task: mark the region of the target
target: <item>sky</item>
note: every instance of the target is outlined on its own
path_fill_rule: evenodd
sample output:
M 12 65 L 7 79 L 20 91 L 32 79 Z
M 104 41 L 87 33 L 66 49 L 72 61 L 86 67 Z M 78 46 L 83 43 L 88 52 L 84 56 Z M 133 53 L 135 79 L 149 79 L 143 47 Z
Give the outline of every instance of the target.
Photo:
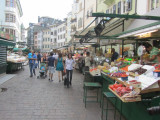
M 20 0 L 22 8 L 23 14 L 22 21 L 26 29 L 28 27 L 30 22 L 33 23 L 37 23 L 38 21 L 38 16 L 46 16 L 51 17 L 56 19 L 60 19 L 62 20 L 67 17 L 67 14 L 71 11 L 72 7 L 73 0 Z

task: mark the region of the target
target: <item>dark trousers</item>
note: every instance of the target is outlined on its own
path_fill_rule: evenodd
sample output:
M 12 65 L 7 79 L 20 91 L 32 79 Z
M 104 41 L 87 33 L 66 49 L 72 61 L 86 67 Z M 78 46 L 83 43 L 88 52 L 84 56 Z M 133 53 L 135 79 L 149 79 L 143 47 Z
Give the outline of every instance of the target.
M 67 79 L 71 84 L 72 80 L 72 76 L 73 70 L 66 70 L 67 75 Z
M 29 63 L 30 72 L 30 76 L 34 76 L 33 75 L 34 70 L 33 72 L 33 66 L 34 64 L 33 63 Z

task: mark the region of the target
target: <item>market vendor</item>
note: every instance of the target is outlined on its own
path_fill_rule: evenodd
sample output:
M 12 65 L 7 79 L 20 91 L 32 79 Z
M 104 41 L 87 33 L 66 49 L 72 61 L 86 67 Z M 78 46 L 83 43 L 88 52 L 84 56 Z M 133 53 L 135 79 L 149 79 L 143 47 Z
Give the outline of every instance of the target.
M 144 45 L 146 48 L 147 52 L 151 53 L 150 54 L 149 58 L 146 60 L 149 62 L 158 63 L 157 54 L 158 56 L 159 50 L 159 49 L 155 47 L 154 47 L 149 43 L 145 43 Z
M 114 48 L 112 48 L 111 53 L 112 53 L 111 62 L 113 62 L 118 59 L 119 54 L 116 52 Z

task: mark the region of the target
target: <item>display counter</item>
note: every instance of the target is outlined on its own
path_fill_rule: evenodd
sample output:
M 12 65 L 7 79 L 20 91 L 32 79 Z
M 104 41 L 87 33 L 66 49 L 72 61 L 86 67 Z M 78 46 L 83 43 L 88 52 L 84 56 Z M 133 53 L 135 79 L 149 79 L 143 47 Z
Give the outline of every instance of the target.
M 114 101 L 110 99 L 110 100 L 116 108 L 120 111 L 122 108 L 122 112 L 121 110 L 123 116 L 128 120 L 159 120 L 160 118 L 160 114 L 155 115 L 151 115 L 147 112 L 147 108 L 154 106 L 155 106 L 159 105 L 160 97 L 156 97 L 160 95 L 160 94 L 159 90 L 155 92 L 149 91 L 151 92 L 141 94 L 141 101 L 133 102 L 126 102 L 122 101 L 117 95 L 117 102 L 116 106 L 114 103 L 115 103 Z M 103 92 L 108 92 L 106 91 L 112 92 L 114 92 L 109 89 L 109 85 L 114 84 L 116 80 L 117 79 L 115 79 L 108 75 L 103 72 L 102 71 L 103 85 Z M 122 103 L 122 107 L 121 109 L 121 105 Z
M 19 62 L 15 63 L 11 62 L 7 62 L 8 66 L 7 64 L 7 73 L 13 73 L 11 72 L 19 70 L 23 68 L 23 62 Z

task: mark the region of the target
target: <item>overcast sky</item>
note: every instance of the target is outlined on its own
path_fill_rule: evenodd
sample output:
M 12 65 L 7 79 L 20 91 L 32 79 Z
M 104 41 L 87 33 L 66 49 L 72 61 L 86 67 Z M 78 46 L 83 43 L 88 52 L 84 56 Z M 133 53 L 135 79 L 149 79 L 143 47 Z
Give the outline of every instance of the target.
M 73 0 L 20 0 L 23 12 L 22 22 L 23 22 L 25 27 L 28 27 L 29 22 L 37 23 L 38 21 L 38 16 L 47 16 L 52 17 L 58 19 L 62 19 L 63 21 L 63 18 L 67 17 L 67 14 L 71 11 L 72 7 Z

